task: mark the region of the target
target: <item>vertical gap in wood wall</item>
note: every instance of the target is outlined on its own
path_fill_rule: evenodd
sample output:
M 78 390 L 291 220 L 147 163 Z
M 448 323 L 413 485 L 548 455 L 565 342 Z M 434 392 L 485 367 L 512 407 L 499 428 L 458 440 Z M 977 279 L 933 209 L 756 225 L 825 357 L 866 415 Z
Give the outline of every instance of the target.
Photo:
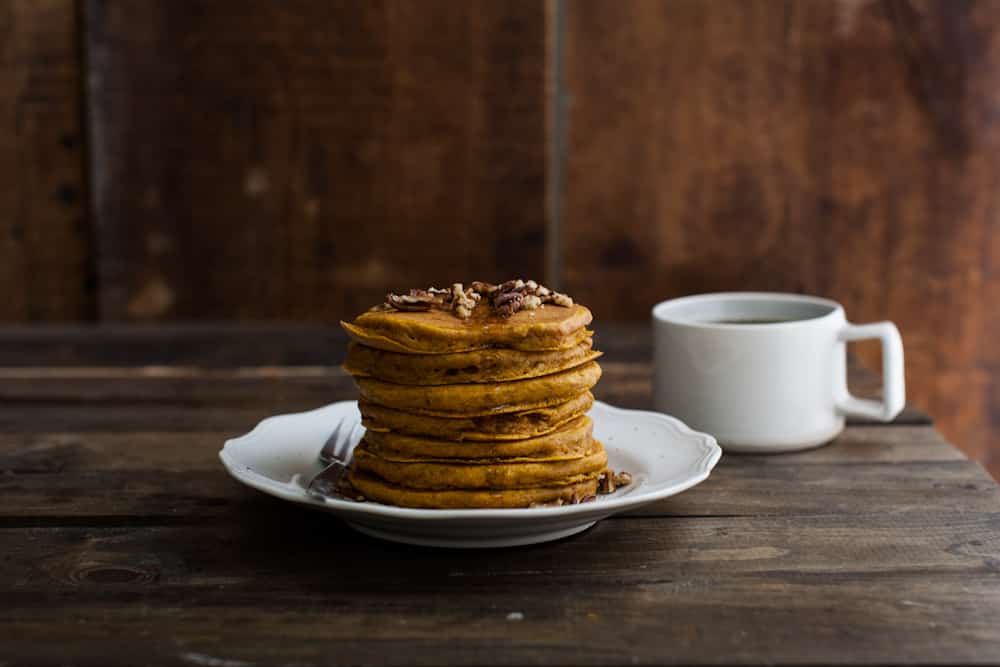
M 566 155 L 565 145 L 567 116 L 564 68 L 564 49 L 566 0 L 550 0 L 548 13 L 549 55 L 548 59 L 549 77 L 548 94 L 549 126 L 547 146 L 548 160 L 547 197 L 548 211 L 545 265 L 545 283 L 556 289 L 561 289 L 562 276 L 561 253 L 561 225 L 563 174 Z
M 81 184 L 83 203 L 83 212 L 88 230 L 84 282 L 80 287 L 85 296 L 86 319 L 92 321 L 100 319 L 99 245 L 97 236 L 98 222 L 95 213 L 92 171 L 93 161 L 92 157 L 93 143 L 91 139 L 90 86 L 90 67 L 88 48 L 86 13 L 84 6 L 86 0 L 75 0 L 73 9 L 76 40 L 75 46 L 77 63 L 79 68 L 77 87 L 81 165 Z

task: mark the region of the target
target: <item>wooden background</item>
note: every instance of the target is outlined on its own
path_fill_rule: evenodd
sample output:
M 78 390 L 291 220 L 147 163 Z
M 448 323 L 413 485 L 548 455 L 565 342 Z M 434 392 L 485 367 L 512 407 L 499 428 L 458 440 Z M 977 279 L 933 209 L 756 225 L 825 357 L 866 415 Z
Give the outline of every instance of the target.
M 0 0 L 0 321 L 17 323 L 295 320 L 333 322 L 378 300 L 387 287 L 538 275 L 592 306 L 598 319 L 646 318 L 651 304 L 669 296 L 721 289 L 772 289 L 815 293 L 839 299 L 854 321 L 893 319 L 904 333 L 910 396 L 936 416 L 943 431 L 975 458 L 1000 462 L 1000 232 L 1000 2 L 952 0 L 664 0 L 380 1 Z M 871 364 L 878 351 L 864 347 L 861 355 Z

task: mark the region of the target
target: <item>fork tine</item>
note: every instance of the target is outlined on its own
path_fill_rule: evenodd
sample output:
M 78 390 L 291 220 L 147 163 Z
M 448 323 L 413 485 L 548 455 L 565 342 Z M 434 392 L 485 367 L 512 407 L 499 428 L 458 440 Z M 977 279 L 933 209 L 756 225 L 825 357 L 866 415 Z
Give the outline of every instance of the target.
M 327 464 L 331 461 L 336 454 L 336 450 L 341 439 L 341 433 L 344 423 L 344 419 L 337 423 L 321 449 L 319 455 L 319 459 L 322 463 Z

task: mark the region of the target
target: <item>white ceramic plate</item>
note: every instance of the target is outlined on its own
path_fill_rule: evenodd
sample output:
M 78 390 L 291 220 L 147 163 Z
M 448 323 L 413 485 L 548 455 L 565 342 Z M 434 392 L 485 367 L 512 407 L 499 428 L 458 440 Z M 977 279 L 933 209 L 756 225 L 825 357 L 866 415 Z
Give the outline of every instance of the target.
M 343 401 L 307 412 L 269 417 L 258 424 L 249 434 L 227 441 L 219 456 L 228 471 L 237 481 L 276 497 L 332 512 L 363 533 L 390 540 L 428 546 L 455 547 L 500 547 L 530 544 L 562 538 L 583 531 L 601 519 L 680 493 L 706 479 L 722 454 L 713 437 L 693 431 L 677 419 L 655 412 L 619 409 L 598 401 L 591 410 L 595 436 L 605 444 L 611 469 L 631 472 L 633 484 L 590 502 L 568 506 L 515 509 L 477 509 L 443 510 L 403 508 L 376 503 L 336 499 L 318 500 L 306 495 L 305 486 L 322 468 L 316 457 L 333 428 L 343 418 L 360 421 L 356 401 Z

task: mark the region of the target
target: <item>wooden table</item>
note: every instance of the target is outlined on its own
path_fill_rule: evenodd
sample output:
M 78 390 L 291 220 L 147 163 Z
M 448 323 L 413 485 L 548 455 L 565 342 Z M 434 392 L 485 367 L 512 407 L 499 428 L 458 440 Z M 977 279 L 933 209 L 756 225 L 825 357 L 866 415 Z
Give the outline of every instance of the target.
M 689 492 L 556 543 L 495 551 L 434 550 L 382 542 L 355 533 L 338 520 L 250 491 L 225 476 L 216 455 L 224 439 L 250 429 L 261 417 L 353 397 L 351 382 L 337 367 L 344 341 L 335 329 L 279 326 L 238 329 L 220 326 L 143 329 L 6 329 L 0 335 L 0 664 L 184 664 L 217 667 L 281 664 L 413 665 L 731 663 L 789 664 L 1000 663 L 1000 488 L 979 468 L 942 439 L 925 416 L 910 408 L 892 425 L 852 424 L 833 445 L 812 452 L 772 457 L 726 455 L 710 480 Z M 649 343 L 644 326 L 600 326 L 597 344 L 607 352 L 599 397 L 625 406 L 650 406 Z M 874 386 L 873 377 L 855 371 L 853 385 Z

